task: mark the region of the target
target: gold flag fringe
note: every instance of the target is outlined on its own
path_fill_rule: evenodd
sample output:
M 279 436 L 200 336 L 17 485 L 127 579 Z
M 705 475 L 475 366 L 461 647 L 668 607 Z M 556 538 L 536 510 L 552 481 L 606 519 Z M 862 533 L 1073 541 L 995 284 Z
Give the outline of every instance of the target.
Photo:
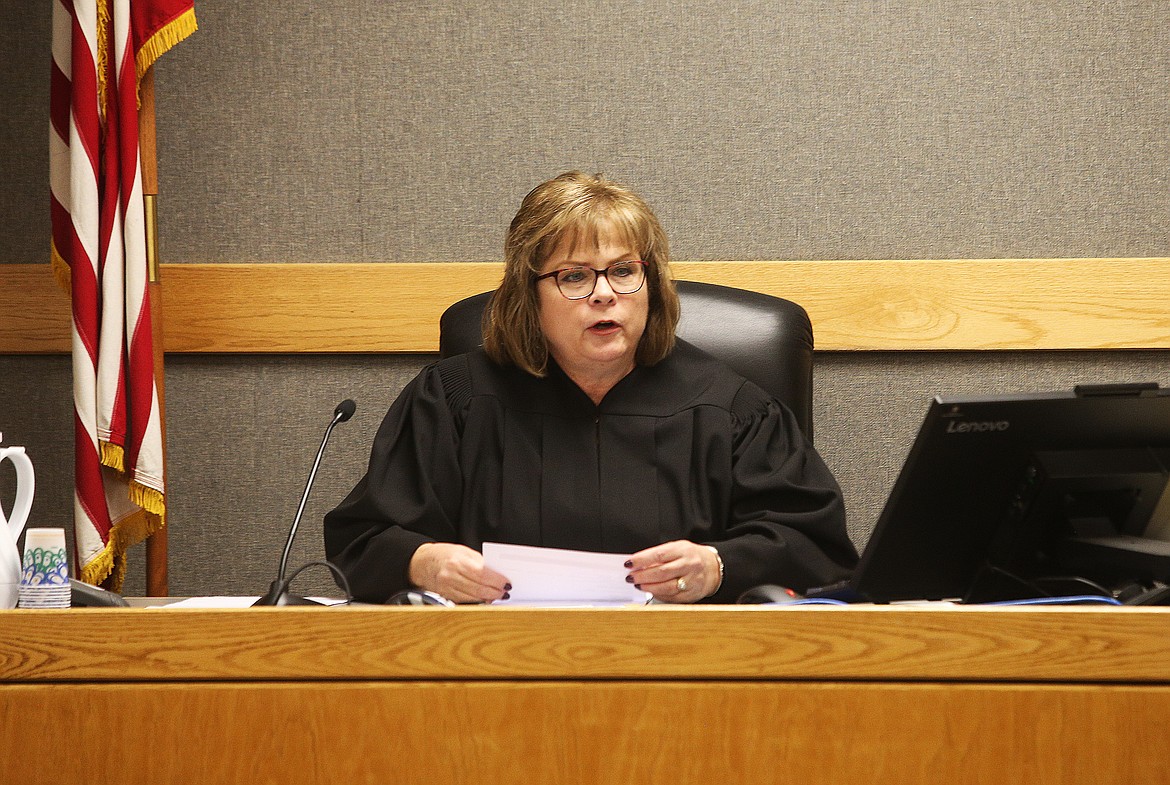
M 126 551 L 165 527 L 166 523 L 165 495 L 158 490 L 132 480 L 128 486 L 128 497 L 131 502 L 142 509 L 118 522 L 109 533 L 106 545 L 100 552 L 81 568 L 81 580 L 96 586 L 109 578 L 109 588 L 120 593 L 126 572 Z M 122 447 L 104 441 L 100 443 L 103 465 L 124 473 L 124 451 Z
M 128 492 L 130 501 L 162 519 L 165 525 L 165 496 L 158 490 L 135 481 L 131 481 Z
M 165 495 L 158 490 L 131 479 L 127 492 L 129 501 L 142 509 L 118 522 L 109 533 L 105 547 L 87 563 L 81 567 L 81 580 L 96 586 L 109 578 L 109 588 L 120 593 L 126 572 L 126 551 L 166 526 Z M 102 464 L 124 474 L 124 448 L 102 440 L 100 444 Z
M 111 0 L 100 0 L 97 4 L 97 38 L 96 47 L 97 69 L 97 86 L 99 121 L 103 139 L 106 126 L 107 94 L 108 94 L 107 73 L 109 56 L 108 52 L 109 38 L 112 32 L 112 15 Z
M 193 6 L 177 17 L 171 22 L 153 34 L 138 50 L 136 54 L 136 68 L 138 83 L 156 61 L 166 52 L 198 29 Z M 139 96 L 139 106 L 141 101 Z
M 110 468 L 114 469 L 120 473 L 125 473 L 124 450 L 122 446 L 105 441 L 100 441 L 100 460 L 101 464 Z
M 165 514 L 157 514 L 147 509 L 143 509 L 120 521 L 110 532 L 108 542 L 101 552 L 81 567 L 81 580 L 92 585 L 98 585 L 109 578 L 110 589 L 120 593 L 124 581 L 126 570 L 126 551 L 163 528 L 165 524 Z
M 193 6 L 155 33 L 141 46 L 136 54 L 136 68 L 139 79 L 149 69 L 159 57 L 175 45 L 183 40 L 198 29 Z

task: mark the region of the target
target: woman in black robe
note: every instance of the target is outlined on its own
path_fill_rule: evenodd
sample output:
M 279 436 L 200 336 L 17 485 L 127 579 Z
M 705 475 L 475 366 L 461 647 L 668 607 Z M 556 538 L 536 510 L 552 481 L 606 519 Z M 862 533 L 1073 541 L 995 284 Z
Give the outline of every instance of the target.
M 374 442 L 368 473 L 325 521 L 326 554 L 345 574 L 356 599 L 378 602 L 409 586 L 429 590 L 459 602 L 489 602 L 507 597 L 508 578 L 486 567 L 479 551 L 484 541 L 630 554 L 627 579 L 662 602 L 732 602 L 746 589 L 768 582 L 801 590 L 843 579 L 858 559 L 846 532 L 842 499 L 834 478 L 783 404 L 706 354 L 675 337 L 679 306 L 670 273 L 667 239 L 652 211 L 637 195 L 605 178 L 570 172 L 542 184 L 526 196 L 506 236 L 504 279 L 484 314 L 484 349 L 433 363 L 408 385 L 385 417 Z

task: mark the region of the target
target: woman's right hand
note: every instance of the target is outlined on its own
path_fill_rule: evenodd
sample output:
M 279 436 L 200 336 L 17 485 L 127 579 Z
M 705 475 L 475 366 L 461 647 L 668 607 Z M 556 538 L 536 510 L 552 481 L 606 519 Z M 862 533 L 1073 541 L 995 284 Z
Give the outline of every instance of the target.
M 482 554 L 463 545 L 451 543 L 431 542 L 422 545 L 414 552 L 409 564 L 409 581 L 419 588 L 436 593 L 457 603 L 485 603 L 507 598 L 511 585 L 505 577 L 486 566 Z

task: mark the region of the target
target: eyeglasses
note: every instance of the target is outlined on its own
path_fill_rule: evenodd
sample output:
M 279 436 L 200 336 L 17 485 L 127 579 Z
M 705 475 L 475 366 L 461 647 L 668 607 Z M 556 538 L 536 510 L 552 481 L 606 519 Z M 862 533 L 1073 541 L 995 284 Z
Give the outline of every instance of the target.
M 566 298 L 572 300 L 584 299 L 592 295 L 599 277 L 605 276 L 610 287 L 615 293 L 626 295 L 638 292 L 645 283 L 647 262 L 638 260 L 618 262 L 604 269 L 599 269 L 581 266 L 562 269 L 536 276 L 536 281 L 553 278 L 561 294 Z

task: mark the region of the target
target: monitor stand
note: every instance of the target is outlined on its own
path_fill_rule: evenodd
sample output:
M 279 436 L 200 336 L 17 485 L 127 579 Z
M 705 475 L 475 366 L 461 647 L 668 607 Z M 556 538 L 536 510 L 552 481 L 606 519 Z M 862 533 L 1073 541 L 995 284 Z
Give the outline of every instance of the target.
M 1131 535 L 1114 534 L 1097 536 L 1071 536 L 1062 540 L 1057 549 L 1057 560 L 1068 570 L 1107 575 L 1120 580 L 1170 582 L 1170 542 Z

